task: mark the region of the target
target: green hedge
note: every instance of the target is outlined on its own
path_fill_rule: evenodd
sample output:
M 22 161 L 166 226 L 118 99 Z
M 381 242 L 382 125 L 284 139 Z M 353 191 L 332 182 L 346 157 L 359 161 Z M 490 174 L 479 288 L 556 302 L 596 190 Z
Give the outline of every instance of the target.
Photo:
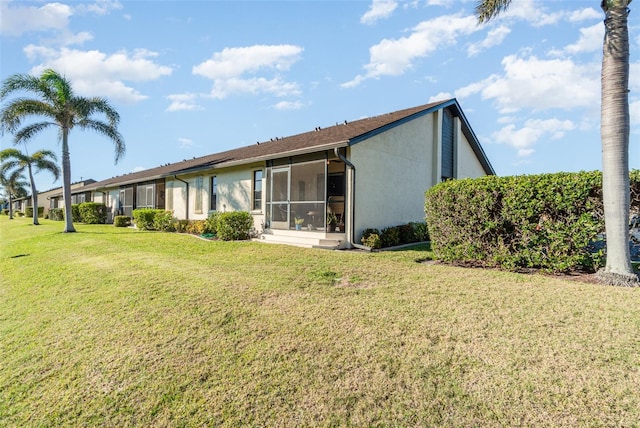
M 366 246 L 372 249 L 376 249 L 426 241 L 430 239 L 426 223 L 422 222 L 411 222 L 406 224 L 384 228 L 382 231 L 372 228 L 365 229 L 361 236 L 361 243 Z
M 114 219 L 114 226 L 117 227 L 127 227 L 131 225 L 131 217 L 127 216 L 115 216 Z
M 31 206 L 27 206 L 25 209 L 25 216 L 28 217 L 33 217 L 33 207 Z M 43 206 L 39 206 L 38 209 L 38 216 L 39 218 L 43 218 L 44 216 L 44 208 Z
M 557 272 L 580 270 L 594 271 L 604 263 L 602 252 L 592 251 L 591 246 L 604 229 L 604 223 L 601 191 L 602 183 L 601 172 L 580 172 L 508 177 L 489 176 L 476 179 L 451 180 L 439 184 L 426 191 L 425 211 L 435 257 L 447 261 L 465 262 L 513 270 L 533 268 Z M 632 191 L 636 196 L 632 204 L 637 209 L 640 204 L 640 177 L 635 170 L 632 176 Z
M 163 211 L 161 210 L 155 214 L 153 221 L 153 227 L 155 230 L 167 232 L 174 232 L 176 229 L 176 224 L 177 220 L 173 216 L 173 211 Z
M 253 219 L 249 212 L 238 211 L 236 212 L 228 212 L 217 214 L 215 221 L 217 229 L 217 235 L 219 239 L 227 241 L 232 240 L 244 240 L 249 239 L 251 231 L 253 227 Z
M 77 223 L 78 223 L 82 222 L 82 218 L 79 207 L 80 204 L 73 204 L 71 205 L 72 217 L 72 222 Z
M 49 220 L 62 221 L 64 220 L 64 209 L 62 208 L 53 208 L 49 210 L 48 215 Z
M 107 219 L 107 209 L 106 205 L 102 203 L 89 202 L 85 202 L 78 205 L 78 211 L 80 216 L 81 222 L 88 224 L 105 224 Z
M 155 230 L 155 217 L 158 215 L 164 215 L 165 210 L 159 209 L 143 208 L 132 210 L 133 221 L 137 228 L 141 230 Z

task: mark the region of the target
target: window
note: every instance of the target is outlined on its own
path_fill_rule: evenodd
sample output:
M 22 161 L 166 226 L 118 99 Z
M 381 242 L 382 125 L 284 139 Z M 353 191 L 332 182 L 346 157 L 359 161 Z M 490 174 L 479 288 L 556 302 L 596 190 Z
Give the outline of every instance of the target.
M 253 173 L 253 197 L 252 210 L 261 210 L 262 206 L 262 186 L 263 170 L 254 170 Z
M 168 181 L 166 184 L 166 199 L 165 201 L 166 205 L 166 209 L 172 211 L 173 209 L 173 181 Z
M 210 197 L 210 210 L 215 211 L 217 210 L 217 176 L 213 176 L 212 178 L 211 176 Z
M 201 176 L 197 176 L 195 182 L 196 191 L 195 198 L 195 207 L 194 209 L 195 213 L 202 213 L 203 206 L 202 202 L 203 192 L 203 177 Z
M 141 184 L 137 185 L 136 194 L 136 208 L 154 208 L 154 202 L 153 198 L 154 190 L 154 184 Z

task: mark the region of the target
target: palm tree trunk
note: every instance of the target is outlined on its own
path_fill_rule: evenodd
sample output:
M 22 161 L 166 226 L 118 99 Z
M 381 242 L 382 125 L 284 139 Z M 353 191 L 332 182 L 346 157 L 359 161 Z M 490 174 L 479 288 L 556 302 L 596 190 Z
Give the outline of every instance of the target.
M 13 220 L 14 219 L 13 214 L 13 204 L 12 195 L 11 191 L 8 192 L 9 196 L 9 220 Z
M 601 82 L 602 86 L 601 129 L 603 169 L 603 195 L 607 248 L 606 266 L 599 276 L 603 282 L 611 284 L 626 284 L 637 282 L 638 278 L 633 272 L 630 261 L 628 220 L 630 204 L 629 169 L 629 161 L 628 157 L 630 124 L 628 97 L 629 63 L 629 47 L 627 17 L 628 13 L 627 2 L 623 1 L 624 5 L 619 4 L 613 7 L 603 6 L 606 15 Z
M 63 190 L 65 225 L 64 232 L 76 232 L 76 231 L 73 225 L 71 195 L 71 182 L 70 157 L 68 143 L 68 136 L 69 130 L 66 128 L 62 128 L 62 161 Z
M 35 182 L 33 175 L 31 164 L 28 164 L 28 169 L 31 188 L 32 196 L 33 218 L 33 225 L 39 225 L 38 218 L 38 209 L 37 192 Z

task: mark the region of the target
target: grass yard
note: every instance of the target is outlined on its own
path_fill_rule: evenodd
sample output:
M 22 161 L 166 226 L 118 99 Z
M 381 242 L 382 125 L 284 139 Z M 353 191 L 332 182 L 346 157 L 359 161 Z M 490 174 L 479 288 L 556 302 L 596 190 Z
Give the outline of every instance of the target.
M 41 226 L 29 226 L 29 219 L 0 218 L 0 426 L 537 426 L 638 426 L 640 419 L 640 289 L 611 288 L 550 277 L 417 263 L 430 256 L 426 248 L 383 253 L 335 252 L 246 242 L 236 243 L 201 240 L 191 236 L 138 231 L 107 226 L 76 225 L 79 233 L 62 234 L 63 223 L 43 220 Z

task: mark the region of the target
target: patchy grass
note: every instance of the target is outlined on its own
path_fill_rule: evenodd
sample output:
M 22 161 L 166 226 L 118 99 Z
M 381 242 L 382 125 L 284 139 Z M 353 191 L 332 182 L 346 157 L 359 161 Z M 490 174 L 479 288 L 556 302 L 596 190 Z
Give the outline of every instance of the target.
M 43 220 L 39 227 L 29 225 L 28 220 L 0 218 L 0 426 L 205 426 L 373 426 L 634 426 L 640 418 L 640 291 L 567 281 L 560 278 L 415 263 L 430 258 L 426 247 L 381 253 L 335 252 L 241 242 L 204 241 L 191 236 L 138 231 L 110 226 L 77 225 L 78 234 L 62 234 L 62 223 Z

